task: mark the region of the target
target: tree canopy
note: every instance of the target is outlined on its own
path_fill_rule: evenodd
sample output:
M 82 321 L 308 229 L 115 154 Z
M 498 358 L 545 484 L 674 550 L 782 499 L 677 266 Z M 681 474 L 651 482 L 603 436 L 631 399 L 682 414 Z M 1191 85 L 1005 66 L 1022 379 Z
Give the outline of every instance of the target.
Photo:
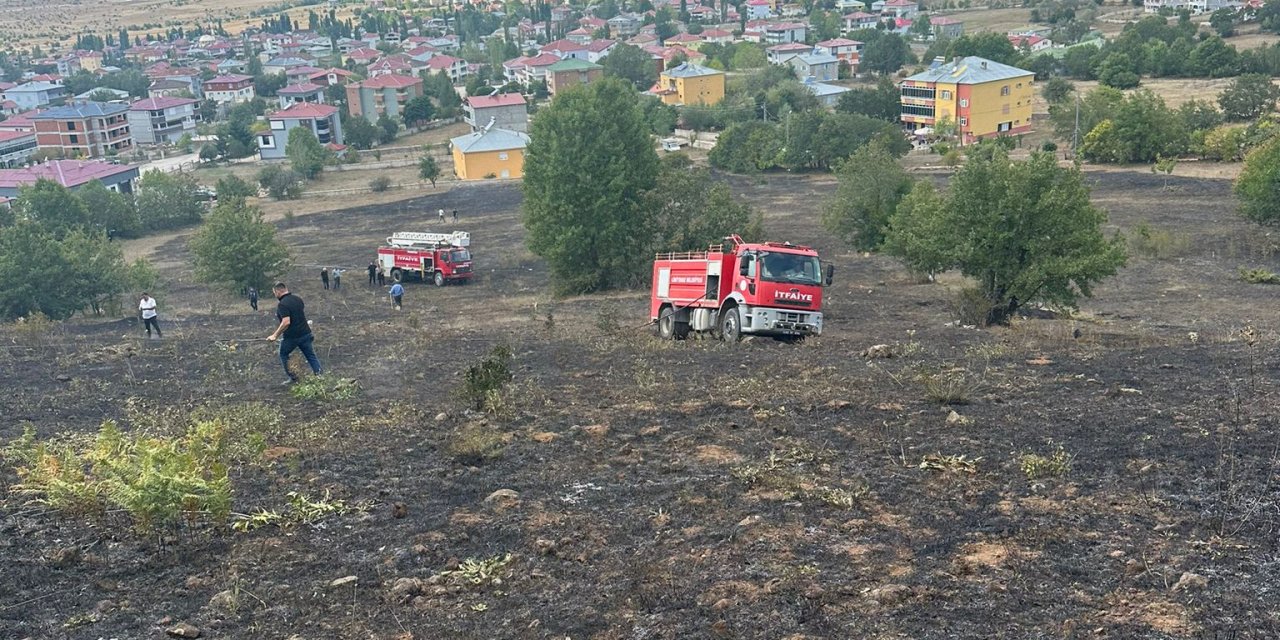
M 869 251 L 878 249 L 884 241 L 890 218 L 903 196 L 910 190 L 912 181 L 889 151 L 883 145 L 873 144 L 864 146 L 838 165 L 836 172 L 838 186 L 832 198 L 826 203 L 821 220 L 825 229 L 844 242 L 860 250 Z
M 263 289 L 284 273 L 288 266 L 288 251 L 284 244 L 275 237 L 275 227 L 264 221 L 260 209 L 246 204 L 241 198 L 221 202 L 210 213 L 190 241 L 197 276 L 203 281 L 223 286 L 232 291 L 242 290 L 250 286 Z
M 320 175 L 324 167 L 328 162 L 331 154 L 320 143 L 309 127 L 303 126 L 295 126 L 289 133 L 285 151 L 291 166 L 295 172 L 307 179 L 313 179 Z
M 535 116 L 525 157 L 523 221 L 528 232 L 527 241 L 530 250 L 548 261 L 558 293 L 580 293 L 631 284 L 649 249 L 647 239 L 651 214 L 646 211 L 643 194 L 655 185 L 659 164 L 648 133 L 648 127 L 632 87 L 622 80 L 607 78 L 602 81 L 565 90 Z

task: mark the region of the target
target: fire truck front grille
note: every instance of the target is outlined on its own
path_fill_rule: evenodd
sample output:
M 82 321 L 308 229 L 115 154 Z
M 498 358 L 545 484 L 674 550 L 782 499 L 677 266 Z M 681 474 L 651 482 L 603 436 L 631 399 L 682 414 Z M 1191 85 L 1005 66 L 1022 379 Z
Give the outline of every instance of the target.
M 778 320 L 782 322 L 797 323 L 808 323 L 809 319 L 809 314 L 801 313 L 782 312 L 778 314 Z
M 455 269 L 455 273 L 470 273 L 472 269 L 470 266 L 462 266 L 464 267 L 459 267 Z

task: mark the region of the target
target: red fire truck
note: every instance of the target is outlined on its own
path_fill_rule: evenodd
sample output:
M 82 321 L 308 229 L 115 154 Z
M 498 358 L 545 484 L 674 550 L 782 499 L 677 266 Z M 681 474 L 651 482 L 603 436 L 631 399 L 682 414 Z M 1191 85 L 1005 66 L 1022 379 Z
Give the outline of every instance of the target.
M 784 243 L 746 243 L 737 235 L 726 238 L 727 244 L 711 246 L 707 251 L 659 254 L 654 261 L 651 300 L 651 319 L 657 323 L 658 335 L 664 339 L 684 339 L 691 332 L 710 332 L 729 342 L 737 342 L 744 334 L 771 336 L 781 340 L 793 340 L 822 333 L 822 287 L 831 283 L 834 268 L 827 266 L 825 276 L 817 252 L 812 248 Z
M 399 232 L 386 239 L 386 245 L 377 249 L 377 262 L 390 277 L 393 282 L 400 282 L 413 278 L 434 282 L 435 286 L 443 286 L 449 282 L 465 283 L 473 276 L 471 255 L 469 251 L 470 240 L 468 232 L 456 231 L 448 234 L 441 233 Z

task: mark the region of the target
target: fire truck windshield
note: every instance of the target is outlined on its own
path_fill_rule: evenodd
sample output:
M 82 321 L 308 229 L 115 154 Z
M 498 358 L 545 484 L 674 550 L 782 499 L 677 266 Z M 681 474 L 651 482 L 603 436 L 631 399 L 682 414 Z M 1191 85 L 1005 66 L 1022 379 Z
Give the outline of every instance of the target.
M 820 285 L 822 281 L 820 263 L 817 257 L 788 253 L 761 252 L 761 278 L 766 281 L 807 285 Z
M 470 260 L 471 258 L 468 250 L 461 249 L 450 251 L 449 260 L 451 262 L 465 262 Z

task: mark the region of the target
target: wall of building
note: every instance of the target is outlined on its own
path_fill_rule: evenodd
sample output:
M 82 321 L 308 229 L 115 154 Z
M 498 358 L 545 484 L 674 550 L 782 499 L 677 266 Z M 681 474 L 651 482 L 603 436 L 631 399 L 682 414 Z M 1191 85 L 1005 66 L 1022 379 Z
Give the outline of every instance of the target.
M 1032 114 L 1033 85 L 1031 76 L 1027 76 L 968 86 L 967 90 L 968 108 L 959 110 L 967 122 L 959 128 L 966 135 L 965 142 L 975 139 L 1002 134 L 1007 135 L 1026 132 L 1030 129 Z M 1005 87 L 1009 91 L 1004 94 Z
M 714 105 L 723 100 L 725 93 L 723 75 L 717 74 L 704 76 L 677 79 L 677 90 L 679 101 L 686 105 Z
M 523 176 L 523 150 L 493 151 L 466 153 L 455 147 L 452 152 L 453 156 L 456 176 L 463 180 L 478 180 L 490 175 L 499 178 L 519 178 Z

